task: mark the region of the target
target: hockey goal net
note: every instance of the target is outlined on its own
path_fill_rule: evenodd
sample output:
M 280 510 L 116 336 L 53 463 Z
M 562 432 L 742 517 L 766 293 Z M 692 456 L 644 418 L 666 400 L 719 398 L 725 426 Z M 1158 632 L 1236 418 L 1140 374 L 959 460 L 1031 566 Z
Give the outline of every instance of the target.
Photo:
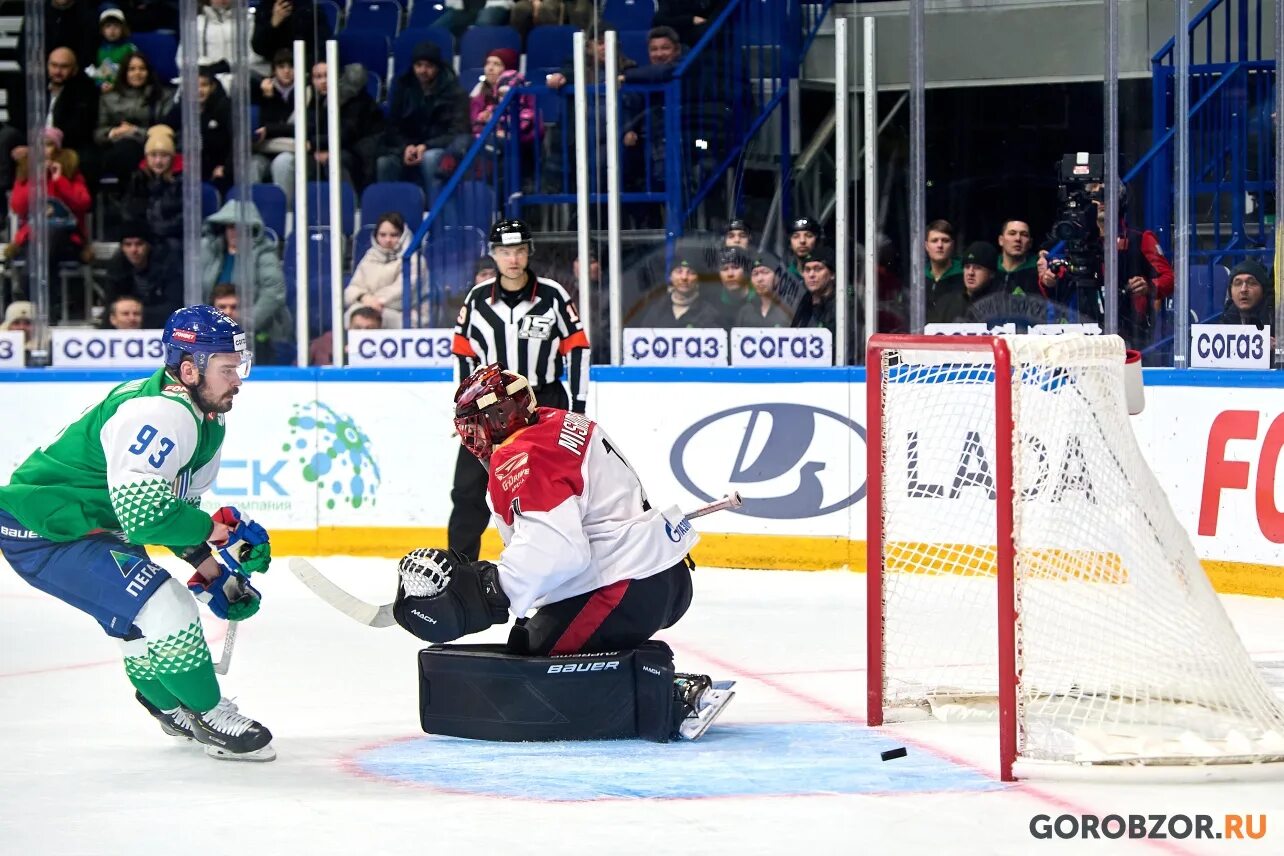
M 1123 397 L 1124 345 L 1118 337 L 1069 335 L 987 337 L 873 336 L 868 351 L 869 498 L 868 539 L 869 723 L 934 715 L 947 720 L 993 716 L 999 720 L 1001 775 L 1007 781 L 1017 760 L 1111 764 L 1239 763 L 1284 760 L 1284 708 L 1253 665 L 1133 436 Z

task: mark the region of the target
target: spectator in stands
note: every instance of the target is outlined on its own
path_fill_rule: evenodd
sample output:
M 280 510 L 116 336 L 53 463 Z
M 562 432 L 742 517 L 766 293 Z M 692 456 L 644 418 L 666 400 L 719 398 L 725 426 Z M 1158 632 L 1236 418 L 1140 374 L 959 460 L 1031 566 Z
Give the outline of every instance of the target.
M 101 326 L 102 329 L 130 330 L 143 329 L 144 306 L 142 300 L 138 296 L 127 293 L 120 293 L 111 298 Z M 163 325 L 157 329 L 163 329 Z
M 375 224 L 371 246 L 357 264 L 344 291 L 344 305 L 349 316 L 358 307 L 365 306 L 380 312 L 385 326 L 389 328 L 403 328 L 403 295 L 405 291 L 403 258 L 413 234 L 406 226 L 401 215 L 396 212 L 388 212 L 381 215 Z M 411 269 L 411 295 L 420 295 L 426 272 L 422 255 L 417 255 Z
M 129 39 L 130 33 L 123 13 L 118 7 L 108 5 L 102 10 L 99 17 L 100 40 L 95 64 L 92 68 L 92 78 L 102 93 L 110 92 L 116 85 L 118 77 L 128 57 L 138 52 L 138 48 Z
M 518 72 L 518 53 L 511 48 L 497 48 L 487 54 L 483 68 L 483 75 L 470 94 L 470 117 L 473 136 L 480 137 L 483 130 L 492 117 L 494 110 L 510 87 L 524 85 L 525 81 Z M 517 112 L 519 141 L 524 145 L 532 144 L 536 137 L 536 108 L 534 95 L 518 96 Z M 511 116 L 505 116 L 500 119 L 496 129 L 497 136 L 503 140 L 511 133 L 510 127 Z
M 201 180 L 212 183 L 224 193 L 232 184 L 232 109 L 231 100 L 210 69 L 202 66 L 198 74 L 198 96 L 200 100 L 201 144 Z M 177 104 L 168 122 L 176 131 L 181 130 L 181 112 Z
M 236 281 L 236 266 L 238 259 L 245 258 L 254 266 L 254 303 L 250 320 L 255 337 L 256 360 L 265 364 L 286 364 L 293 361 L 293 325 L 290 309 L 286 305 L 286 296 L 284 272 L 273 242 L 267 237 L 260 214 L 253 203 L 245 202 L 245 218 L 251 233 L 243 238 L 238 234 L 237 224 L 240 201 L 230 200 L 218 212 L 206 218 L 202 246 L 202 292 L 208 297 L 216 283 Z
M 726 5 L 727 0 L 658 0 L 658 7 L 653 19 L 653 27 L 667 27 L 674 30 L 682 44 L 694 46 L 704 34 L 712 22 Z
M 210 293 L 210 304 L 217 310 L 228 316 L 239 324 L 240 320 L 239 309 L 239 298 L 235 284 L 228 282 L 222 282 L 215 285 Z
M 368 306 L 359 306 L 346 315 L 346 329 L 351 330 L 380 329 L 384 327 L 383 318 L 378 310 Z M 309 366 L 333 365 L 333 332 L 328 330 L 309 344 Z
M 204 0 L 197 21 L 197 40 L 200 47 L 198 61 L 200 65 L 209 67 L 217 76 L 226 92 L 232 84 L 231 65 L 235 48 L 232 0 Z M 253 75 L 266 78 L 271 72 L 270 63 L 254 53 L 249 41 L 251 37 L 250 28 L 246 27 L 246 52 L 250 59 L 250 69 Z M 184 52 L 181 42 L 176 53 L 176 66 L 182 69 Z
M 251 43 L 253 51 L 265 60 L 272 60 L 280 50 L 292 51 L 293 41 L 300 40 L 304 41 L 306 67 L 310 68 L 313 61 L 323 55 L 324 42 L 333 37 L 328 18 L 316 8 L 313 0 L 271 0 L 261 4 L 254 17 L 254 25 Z
M 24 333 L 24 344 L 25 355 L 24 364 L 31 365 L 31 351 L 34 345 L 33 334 L 35 316 L 33 303 L 24 300 L 11 302 L 5 309 L 3 320 L 0 324 L 0 332 L 17 331 Z
M 45 0 L 45 27 L 44 54 L 49 55 L 54 48 L 63 47 L 70 50 L 87 64 L 96 57 L 100 36 L 98 3 L 94 0 Z M 18 57 L 25 57 L 25 40 L 20 46 Z
M 158 81 L 146 57 L 140 53 L 133 53 L 124 59 L 120 76 L 115 86 L 101 95 L 99 102 L 98 123 L 93 139 L 104 152 L 102 173 L 124 180 L 136 172 L 144 154 L 144 146 L 149 128 L 162 120 L 172 108 L 174 88 Z
M 737 247 L 750 251 L 751 231 L 745 220 L 737 218 L 729 222 L 726 229 L 724 239 L 724 247 Z
M 720 250 L 718 262 L 720 285 L 717 297 L 711 301 L 722 316 L 722 326 L 731 329 L 739 317 L 741 311 L 751 300 L 749 281 L 750 258 L 746 251 L 738 247 L 725 247 Z
M 1032 294 L 1037 292 L 1038 277 L 1037 266 L 1037 258 L 1031 253 L 1032 243 L 1030 228 L 1026 222 L 1018 220 L 1008 220 L 1003 223 L 998 239 L 1000 254 L 997 265 L 996 276 L 996 287 L 999 291 L 1016 294 Z
M 823 327 L 836 334 L 835 261 L 833 252 L 826 247 L 815 247 L 807 257 L 802 269 L 802 277 L 806 293 L 796 311 L 791 325 L 796 328 Z
M 1274 282 L 1268 269 L 1254 259 L 1245 259 L 1230 270 L 1230 281 L 1220 323 L 1258 326 L 1267 325 L 1274 326 Z
M 787 271 L 800 279 L 806 261 L 815 249 L 823 233 L 819 223 L 812 218 L 804 216 L 794 219 L 789 226 L 788 233 L 792 257 L 790 259 L 787 267 Z
M 121 294 L 137 296 L 142 302 L 142 326 L 148 329 L 163 329 L 170 314 L 185 305 L 183 275 L 174 253 L 164 242 L 157 242 L 145 221 L 126 221 L 116 230 L 119 247 L 106 266 L 106 293 L 109 300 Z
M 292 52 L 282 48 L 272 58 L 272 75 L 262 80 L 252 100 L 259 105 L 259 127 L 254 130 L 254 181 L 265 182 L 269 180 L 284 191 L 289 209 L 293 207 L 294 185 L 294 69 Z
M 435 43 L 424 41 L 415 46 L 412 56 L 412 69 L 396 79 L 388 105 L 388 125 L 383 138 L 383 154 L 378 157 L 376 170 L 379 181 L 415 180 L 424 186 L 427 198 L 432 199 L 441 180 L 439 170 L 442 159 L 449 153 L 456 156 L 470 145 L 467 132 L 468 108 L 467 99 L 450 64 L 443 61 L 440 49 Z
M 6 191 L 12 188 L 14 177 L 14 163 L 16 159 L 15 150 L 22 148 L 23 134 L 15 126 L 8 122 L 0 122 L 0 192 Z
M 79 169 L 79 161 L 76 152 L 62 147 L 63 135 L 57 127 L 46 127 L 43 134 L 45 150 L 45 179 L 48 203 L 46 220 L 49 252 L 48 282 L 55 282 L 56 265 L 63 262 L 81 261 L 87 263 L 93 255 L 84 219 L 93 205 L 85 180 Z M 10 202 L 13 213 L 18 216 L 21 226 L 4 251 L 7 258 L 25 258 L 30 234 L 30 181 L 27 156 L 24 152 L 17 164 L 16 179 Z M 60 297 L 58 289 L 50 289 L 54 302 Z M 54 316 L 56 307 L 51 307 L 50 316 Z
M 753 293 L 738 314 L 733 327 L 792 327 L 793 313 L 782 302 L 778 294 L 778 284 L 780 277 L 778 260 L 766 254 L 759 254 L 751 263 L 750 279 L 753 287 Z
M 680 258 L 675 261 L 670 272 L 666 295 L 660 296 L 643 314 L 636 326 L 647 328 L 717 328 L 722 326 L 721 314 L 715 305 L 701 297 L 699 290 L 699 275 L 689 261 Z
M 128 25 L 133 32 L 152 32 L 160 30 L 177 31 L 179 28 L 178 3 L 173 0 L 118 0 L 118 4 L 124 11 Z M 207 2 L 219 2 L 219 0 L 207 0 Z
M 926 301 L 929 306 L 933 305 L 939 295 L 950 293 L 962 287 L 963 266 L 953 256 L 955 245 L 955 229 L 949 221 L 942 219 L 936 219 L 927 224 L 924 245 L 929 264 L 925 271 L 927 282 L 927 290 Z
M 177 174 L 177 161 L 173 129 L 166 125 L 155 125 L 148 128 L 144 147 L 144 162 L 141 168 L 135 168 L 125 179 L 118 216 L 124 219 L 146 223 L 153 238 L 160 243 L 164 243 L 173 255 L 181 257 L 181 249 L 184 212 L 181 182 Z
M 961 287 L 953 287 L 934 296 L 928 306 L 928 321 L 938 323 L 984 322 L 992 320 L 993 310 L 987 312 L 982 303 L 986 298 L 1006 293 L 999 288 L 996 279 L 998 254 L 995 246 L 987 242 L 975 242 L 967 247 L 962 259 L 962 270 Z
M 47 69 L 49 113 L 45 123 L 62 131 L 61 147 L 75 152 L 79 159 L 79 170 L 89 185 L 95 184 L 98 173 L 96 167 L 100 160 L 93 139 L 98 113 L 98 90 L 90 79 L 80 70 L 77 55 L 67 48 L 56 48 L 48 54 Z M 21 146 L 15 153 L 25 156 L 27 147 Z
M 531 29 L 536 26 L 556 24 L 567 24 L 586 30 L 591 26 L 595 13 L 593 0 L 517 0 L 511 4 L 511 11 L 508 22 L 511 27 L 521 34 L 524 40 Z
M 379 139 L 383 131 L 385 118 L 382 110 L 366 89 L 366 70 L 357 63 L 342 67 L 339 76 L 340 167 L 343 179 L 361 190 L 374 179 L 373 168 L 378 152 Z M 327 121 L 328 67 L 323 61 L 312 66 L 310 100 L 307 112 L 307 143 L 311 158 L 309 174 L 324 175 L 331 155 Z M 287 174 L 293 171 L 293 154 L 279 156 L 278 160 L 288 160 Z

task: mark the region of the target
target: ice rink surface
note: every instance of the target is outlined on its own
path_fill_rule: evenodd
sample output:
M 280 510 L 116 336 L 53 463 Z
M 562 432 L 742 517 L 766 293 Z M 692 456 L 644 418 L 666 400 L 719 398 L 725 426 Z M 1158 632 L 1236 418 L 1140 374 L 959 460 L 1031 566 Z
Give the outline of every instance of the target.
M 995 726 L 924 723 L 869 729 L 864 724 L 864 575 L 698 569 L 694 607 L 678 625 L 660 636 L 675 648 L 678 668 L 738 681 L 736 699 L 703 739 L 694 743 L 489 744 L 423 735 L 418 726 L 415 652 L 423 645 L 398 628 L 372 629 L 354 623 L 305 591 L 279 558 L 262 582 L 264 609 L 243 626 L 223 691 L 273 731 L 279 758 L 268 765 L 214 761 L 193 745 L 170 739 L 134 700 L 115 645 L 90 618 L 28 587 L 0 560 L 0 854 L 491 854 L 774 854 L 1132 852 L 1203 853 L 1284 852 L 1284 772 L 1229 782 L 1189 773 L 1184 783 L 1154 782 L 1126 769 L 1089 781 L 998 782 Z M 1267 834 L 1257 841 L 1035 839 L 1029 828 L 1036 815 L 1211 814 L 1219 831 L 1226 813 L 1266 815 Z M 1231 596 L 1222 599 L 1255 660 L 1284 694 L 1284 602 Z M 390 601 L 395 571 L 393 561 L 336 557 L 314 560 L 321 570 L 368 601 Z M 202 612 L 217 659 L 224 626 Z M 883 763 L 880 750 L 907 746 L 907 757 Z M 503 639 L 497 628 L 482 641 Z

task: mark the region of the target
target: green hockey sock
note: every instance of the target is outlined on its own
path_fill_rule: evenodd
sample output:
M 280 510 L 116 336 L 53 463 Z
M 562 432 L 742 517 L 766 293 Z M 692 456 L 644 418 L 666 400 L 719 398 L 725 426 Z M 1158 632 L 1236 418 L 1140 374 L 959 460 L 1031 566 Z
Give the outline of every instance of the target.
M 198 622 L 193 622 L 186 629 L 161 639 L 148 641 L 149 658 L 158 682 L 185 707 L 197 713 L 207 712 L 218 704 L 221 694 L 210 653 Z
M 169 711 L 178 707 L 180 702 L 157 678 L 155 670 L 152 666 L 148 655 L 134 657 L 125 657 L 124 662 L 126 673 L 131 683 L 146 700 L 161 710 Z

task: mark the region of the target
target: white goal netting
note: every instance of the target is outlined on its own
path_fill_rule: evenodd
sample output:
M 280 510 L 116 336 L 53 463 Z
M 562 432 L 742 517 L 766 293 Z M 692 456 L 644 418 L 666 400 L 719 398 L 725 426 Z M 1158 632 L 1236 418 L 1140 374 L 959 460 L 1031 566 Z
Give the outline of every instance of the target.
M 1123 399 L 1124 345 L 1114 336 L 1004 336 L 1011 355 L 1014 577 L 1017 757 L 1024 759 L 1105 763 L 1203 763 L 1284 760 L 1284 708 L 1256 671 L 1135 440 Z M 870 442 L 882 442 L 882 553 L 883 705 L 890 720 L 914 707 L 944 718 L 975 717 L 997 708 L 999 631 L 996 565 L 996 385 L 992 351 L 926 351 L 908 346 L 884 351 L 881 364 L 870 365 L 870 381 L 882 385 L 882 425 L 872 421 Z

